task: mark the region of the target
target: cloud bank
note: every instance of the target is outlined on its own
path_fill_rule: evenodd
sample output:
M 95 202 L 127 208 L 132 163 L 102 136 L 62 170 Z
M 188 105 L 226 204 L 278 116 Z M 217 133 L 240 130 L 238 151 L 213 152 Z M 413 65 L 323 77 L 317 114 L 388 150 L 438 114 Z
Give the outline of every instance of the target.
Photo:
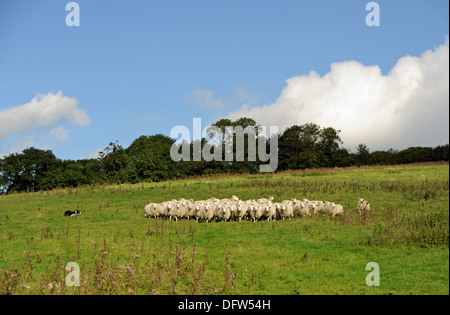
M 62 90 L 55 94 L 49 93 L 46 95 L 38 95 L 29 102 L 23 105 L 2 110 L 0 110 L 0 148 L 3 155 L 8 153 L 17 152 L 33 145 L 48 149 L 67 141 L 69 137 L 67 130 L 58 125 L 63 123 L 67 123 L 82 126 L 90 125 L 90 120 L 84 109 L 78 109 L 78 102 L 75 98 L 71 98 L 63 95 Z M 32 136 L 27 134 L 32 130 L 45 130 L 47 133 L 39 138 L 39 143 L 36 145 Z M 1 149 L 5 142 L 11 136 L 18 136 L 7 149 Z
M 366 143 L 372 151 L 379 149 L 385 150 L 390 148 L 403 149 L 412 146 L 434 146 L 449 143 L 449 43 L 448 38 L 444 44 L 432 50 L 428 50 L 419 57 L 407 56 L 400 58 L 396 64 L 387 75 L 383 75 L 378 66 L 366 66 L 356 61 L 346 61 L 332 64 L 330 72 L 321 77 L 313 70 L 307 75 L 296 76 L 287 80 L 287 85 L 273 104 L 251 107 L 244 105 L 238 110 L 230 114 L 228 118 L 235 119 L 242 117 L 251 117 L 262 125 L 276 125 L 282 130 L 290 126 L 312 122 L 324 127 L 332 127 L 341 130 L 341 136 L 345 147 L 353 149 L 360 143 Z

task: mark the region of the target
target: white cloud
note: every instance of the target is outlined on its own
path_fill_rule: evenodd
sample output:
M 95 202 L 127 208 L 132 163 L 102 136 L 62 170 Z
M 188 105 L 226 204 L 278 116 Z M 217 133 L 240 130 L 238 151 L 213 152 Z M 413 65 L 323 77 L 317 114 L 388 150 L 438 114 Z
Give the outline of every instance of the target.
M 55 94 L 49 93 L 46 95 L 38 95 L 29 102 L 20 106 L 0 110 L 0 148 L 3 154 L 18 152 L 30 146 L 37 146 L 49 149 L 68 140 L 69 136 L 67 130 L 58 125 L 62 123 L 67 123 L 82 126 L 90 125 L 90 120 L 84 109 L 78 109 L 78 102 L 75 98 L 71 98 L 63 95 L 62 90 Z M 46 134 L 40 138 L 36 144 L 32 136 L 28 135 L 32 131 L 38 131 L 43 130 Z M 4 146 L 6 139 L 13 136 L 17 136 L 17 139 L 6 148 L 1 149 Z
M 100 152 L 101 152 L 105 149 L 103 148 L 101 149 L 99 149 L 87 151 L 84 153 L 79 157 L 78 158 L 79 160 L 86 159 L 98 159 L 99 157 Z
M 215 99 L 213 96 L 213 92 L 209 90 L 200 89 L 196 89 L 188 95 L 186 96 L 186 100 L 187 102 L 195 104 L 200 105 L 209 109 L 216 110 L 222 110 L 224 106 L 222 100 Z
M 40 143 L 38 146 L 43 149 L 50 149 L 56 146 L 65 142 L 69 140 L 69 135 L 68 130 L 67 130 L 62 127 L 57 127 L 49 132 L 49 133 L 45 135 L 40 138 Z
M 17 138 L 5 151 L 0 151 L 0 158 L 8 154 L 19 152 L 20 152 L 27 148 L 34 146 L 33 139 L 33 137 L 28 135 L 24 136 L 22 135 Z
M 411 146 L 432 146 L 449 143 L 449 39 L 440 47 L 427 51 L 418 57 L 407 56 L 399 59 L 397 63 L 387 75 L 383 75 L 378 66 L 367 66 L 355 61 L 346 61 L 332 64 L 330 72 L 322 76 L 313 71 L 307 75 L 297 76 L 287 80 L 287 84 L 276 101 L 269 105 L 251 107 L 244 105 L 237 111 L 230 114 L 229 118 L 234 119 L 246 116 L 253 118 L 261 125 L 277 125 L 282 130 L 287 127 L 312 122 L 325 127 L 333 127 L 342 131 L 341 136 L 344 142 L 344 146 L 352 149 L 360 143 L 366 143 L 371 150 L 392 148 L 401 149 Z

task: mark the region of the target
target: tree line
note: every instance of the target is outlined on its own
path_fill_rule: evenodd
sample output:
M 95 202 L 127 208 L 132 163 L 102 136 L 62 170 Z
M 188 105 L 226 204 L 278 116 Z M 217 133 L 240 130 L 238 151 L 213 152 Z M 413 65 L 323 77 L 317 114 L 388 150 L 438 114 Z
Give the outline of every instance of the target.
M 257 173 L 260 161 L 248 161 L 246 152 L 244 161 L 237 161 L 235 157 L 232 161 L 193 161 L 195 146 L 193 141 L 189 142 L 191 159 L 187 160 L 173 161 L 169 152 L 176 140 L 161 134 L 149 136 L 142 136 L 134 140 L 126 149 L 117 142 L 111 142 L 105 149 L 101 151 L 96 159 L 63 160 L 56 157 L 51 150 L 43 150 L 31 147 L 19 153 L 13 153 L 0 159 L 0 193 L 5 194 L 13 192 L 32 192 L 60 188 L 102 184 L 135 183 L 146 181 L 160 181 L 215 174 Z M 278 171 L 321 168 L 373 165 L 386 165 L 436 161 L 449 161 L 449 144 L 435 147 L 411 147 L 401 151 L 391 150 L 370 152 L 366 144 L 359 144 L 354 153 L 342 147 L 343 143 L 339 135 L 340 131 L 330 127 L 325 128 L 313 123 L 291 126 L 278 135 Z M 213 125 L 225 131 L 226 126 L 256 127 L 254 119 L 242 118 L 237 120 L 221 119 Z M 250 133 L 245 135 L 245 149 L 249 138 L 255 136 Z M 235 135 L 223 133 L 223 136 L 233 137 Z M 201 139 L 203 145 L 210 139 Z M 236 157 L 235 144 L 232 154 Z M 234 137 L 233 144 L 237 143 Z

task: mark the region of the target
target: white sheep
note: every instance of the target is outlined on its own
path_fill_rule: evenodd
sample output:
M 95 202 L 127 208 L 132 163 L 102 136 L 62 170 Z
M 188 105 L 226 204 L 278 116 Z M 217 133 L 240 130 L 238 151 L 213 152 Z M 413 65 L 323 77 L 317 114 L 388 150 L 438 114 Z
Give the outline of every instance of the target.
M 234 212 L 233 206 L 226 206 L 222 208 L 222 222 L 230 220 L 233 210 Z
M 255 223 L 257 221 L 260 220 L 263 215 L 262 208 L 264 207 L 260 205 L 257 206 L 255 206 L 253 212 L 253 217 Z
M 281 218 L 281 210 L 282 204 L 280 203 L 274 203 L 273 205 L 275 208 L 276 214 L 276 218 Z
M 309 202 L 307 206 L 308 208 L 308 215 L 311 216 L 314 214 L 316 214 L 316 209 L 315 211 L 316 205 L 316 204 L 312 202 Z
M 187 205 L 187 212 L 186 217 L 187 215 L 187 220 L 188 220 L 193 217 L 195 216 L 195 204 L 192 202 Z
M 176 221 L 183 218 L 187 218 L 188 208 L 184 203 L 177 203 L 179 204 L 175 205 L 175 209 L 173 212 L 173 216 L 174 216 Z
M 164 218 L 168 217 L 169 213 L 170 210 L 172 206 L 169 204 L 157 204 L 155 209 L 154 210 L 156 214 L 156 216 L 160 218 Z
M 273 197 L 243 201 L 233 195 L 230 199 L 223 199 L 211 198 L 207 200 L 200 200 L 196 201 L 182 198 L 178 200 L 173 199 L 160 204 L 156 203 L 147 204 L 144 208 L 144 215 L 147 217 L 174 219 L 177 221 L 183 218 L 189 219 L 195 217 L 197 221 L 202 221 L 209 222 L 215 219 L 222 221 L 231 221 L 238 220 L 240 223 L 243 219 L 249 219 L 255 222 L 261 219 L 274 220 L 279 218 L 285 220 L 286 218 L 290 219 L 296 216 L 310 216 L 314 214 L 325 213 L 334 217 L 344 214 L 344 209 L 342 205 L 333 203 L 328 201 L 309 201 L 307 198 L 302 201 L 295 199 L 289 200 L 285 200 L 280 203 L 273 203 Z M 370 202 L 360 198 L 357 205 L 357 209 L 360 215 L 370 210 Z
M 206 223 L 210 222 L 211 221 L 215 218 L 216 210 L 216 209 L 218 206 L 214 204 L 210 205 L 207 205 L 205 208 L 205 219 Z
M 231 199 L 233 200 L 231 201 L 237 201 L 237 202 L 241 200 L 236 196 L 233 195 Z
M 293 216 L 294 218 L 294 206 L 292 201 L 290 200 L 285 200 L 281 202 L 280 215 L 280 217 L 284 220 L 285 218 L 289 218 L 290 220 Z
M 240 223 L 242 219 L 247 217 L 247 214 L 249 207 L 246 203 L 240 203 L 236 208 L 236 214 L 235 214 L 237 219 L 238 219 Z
M 290 219 L 289 220 L 294 217 L 294 212 L 293 205 L 291 204 L 283 204 L 283 202 L 281 207 L 280 214 L 280 215 L 283 220 L 286 218 Z
M 216 204 L 220 202 L 220 200 L 216 198 L 212 198 L 214 197 L 211 198 L 206 200 L 206 202 L 212 204 Z
M 144 208 L 144 215 L 147 217 L 152 217 L 157 218 L 159 216 L 159 212 L 155 211 L 156 207 L 159 204 L 153 203 L 149 203 L 151 204 L 147 204 Z
M 263 215 L 268 221 L 277 219 L 276 218 L 276 205 L 274 204 L 271 205 L 263 206 Z
M 219 210 L 218 213 L 217 218 L 223 222 L 229 220 L 231 216 L 231 211 L 230 207 L 232 206 L 219 206 Z
M 299 209 L 299 215 L 303 217 L 306 216 L 311 216 L 311 214 L 308 204 L 307 204 L 303 202 L 302 202 Z
M 303 202 L 300 201 L 294 198 L 293 200 L 292 198 L 292 202 L 294 209 L 294 216 L 301 216 L 301 214 L 300 210 L 303 206 Z
M 196 221 L 198 222 L 199 220 L 202 221 L 206 220 L 206 216 L 209 206 L 204 204 L 200 204 L 195 207 L 196 211 L 195 212 Z
M 269 199 L 263 198 L 259 199 L 258 198 L 257 203 L 262 204 L 269 204 L 273 203 L 274 197 L 270 196 L 272 197 L 267 198 Z
M 316 206 L 316 210 L 315 214 L 326 213 L 328 213 L 327 208 L 324 202 L 322 201 L 317 201 Z
M 168 219 L 171 221 L 174 216 L 177 205 L 168 205 L 168 209 L 167 216 L 168 214 Z
M 339 216 L 344 214 L 344 210 L 342 205 L 338 204 L 336 204 L 332 203 L 330 213 L 334 219 L 335 216 Z
M 256 203 L 252 203 L 250 206 L 249 211 L 249 217 L 251 220 L 251 221 L 255 222 L 261 218 L 262 214 L 261 210 L 261 206 L 260 205 Z
M 364 213 L 370 212 L 370 206 L 371 206 L 369 201 L 362 199 L 364 198 L 359 198 L 358 201 L 356 208 L 360 216 Z

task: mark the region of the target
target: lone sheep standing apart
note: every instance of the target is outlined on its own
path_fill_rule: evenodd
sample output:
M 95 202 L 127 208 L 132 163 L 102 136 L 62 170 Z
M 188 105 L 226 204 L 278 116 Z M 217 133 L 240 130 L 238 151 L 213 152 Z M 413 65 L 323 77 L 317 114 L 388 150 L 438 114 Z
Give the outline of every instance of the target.
M 357 210 L 360 216 L 365 213 L 370 212 L 370 202 L 366 200 L 362 199 L 364 198 L 359 198 L 357 205 Z

